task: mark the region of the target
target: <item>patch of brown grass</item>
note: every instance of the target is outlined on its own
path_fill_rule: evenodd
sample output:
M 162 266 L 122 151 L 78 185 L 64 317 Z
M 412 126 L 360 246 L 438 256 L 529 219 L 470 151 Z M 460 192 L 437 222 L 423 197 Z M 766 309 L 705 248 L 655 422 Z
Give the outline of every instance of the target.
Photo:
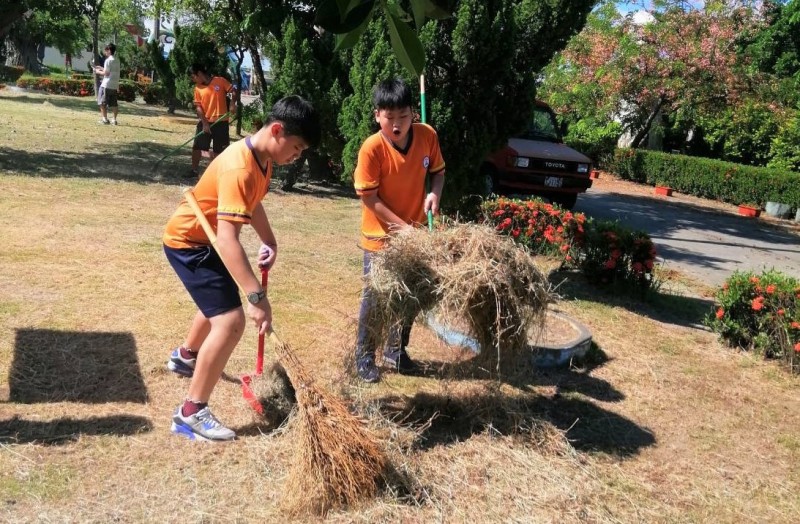
M 311 189 L 309 195 L 271 191 L 264 203 L 281 245 L 277 263 L 270 275 L 270 295 L 277 329 L 318 381 L 350 398 L 382 442 L 399 478 L 387 477 L 387 487 L 356 507 L 332 509 L 327 522 L 760 522 L 793 523 L 800 520 L 800 450 L 794 437 L 800 424 L 799 380 L 750 355 L 731 352 L 700 328 L 658 319 L 646 306 L 587 290 L 579 300 L 560 301 L 558 307 L 591 327 L 602 359 L 577 370 L 531 370 L 525 381 L 503 386 L 493 400 L 484 380 L 444 380 L 440 370 L 462 357 L 423 327 L 414 327 L 409 352 L 429 370 L 423 376 L 407 377 L 385 370 L 380 384 L 369 386 L 343 379 L 343 352 L 352 350 L 361 286 L 361 252 L 357 249 L 359 202 Z M 169 433 L 171 416 L 189 384 L 164 369 L 170 349 L 181 342 L 195 309 L 161 253 L 160 237 L 165 222 L 180 199 L 180 187 L 168 178 L 154 183 L 102 175 L 121 153 L 127 170 L 129 144 L 181 143 L 189 130 L 165 132 L 157 116 L 128 114 L 112 135 L 102 135 L 95 107 L 70 109 L 56 96 L 53 108 L 44 109 L 37 94 L 19 102 L 0 92 L 0 135 L 9 140 L 0 147 L 0 212 L 4 245 L 0 252 L 0 501 L 3 522 L 169 522 L 177 519 L 202 522 L 284 522 L 287 518 L 279 503 L 293 463 L 296 444 L 286 429 L 254 421 L 237 379 L 221 380 L 211 401 L 215 414 L 240 435 L 236 442 L 219 446 L 195 445 Z M 133 344 L 135 360 L 122 360 L 121 377 L 139 377 L 148 399 L 71 400 L 56 396 L 27 404 L 10 400 L 10 375 L 19 332 L 90 335 L 112 343 L 121 332 Z M 230 378 L 253 371 L 258 335 L 250 325 L 225 369 Z M 245 228 L 242 239 L 251 258 L 257 253 L 258 239 Z M 42 356 L 59 354 L 55 336 L 41 341 Z M 63 177 L 52 175 L 58 165 L 72 170 Z M 189 157 L 180 156 L 176 165 L 183 168 Z M 89 374 L 87 361 L 74 366 Z M 676 310 L 687 306 L 676 296 Z

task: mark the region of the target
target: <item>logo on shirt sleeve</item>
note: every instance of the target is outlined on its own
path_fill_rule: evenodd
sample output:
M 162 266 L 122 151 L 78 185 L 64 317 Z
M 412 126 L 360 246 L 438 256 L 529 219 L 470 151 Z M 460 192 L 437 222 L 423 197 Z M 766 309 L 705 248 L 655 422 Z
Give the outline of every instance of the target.
M 429 156 L 425 156 L 423 159 L 423 167 L 426 169 L 428 169 L 430 164 L 430 158 Z

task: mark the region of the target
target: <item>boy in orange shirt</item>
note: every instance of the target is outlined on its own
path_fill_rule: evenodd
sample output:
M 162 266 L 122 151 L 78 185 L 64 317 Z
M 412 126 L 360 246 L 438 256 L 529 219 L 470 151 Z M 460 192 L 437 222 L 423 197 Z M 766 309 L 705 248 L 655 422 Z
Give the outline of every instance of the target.
M 391 233 L 425 222 L 426 212 L 437 213 L 444 183 L 444 164 L 435 130 L 426 124 L 412 122 L 412 96 L 410 88 L 399 78 L 380 82 L 373 91 L 374 116 L 381 130 L 366 139 L 360 149 L 354 176 L 355 190 L 362 200 L 361 246 L 364 251 L 363 266 L 364 276 L 369 274 L 373 254 L 384 247 Z M 380 376 L 375 357 L 376 347 L 370 347 L 367 322 L 374 300 L 365 286 L 361 303 L 356 348 L 356 366 L 359 377 L 366 382 L 377 382 Z M 384 361 L 401 373 L 413 373 L 416 366 L 406 352 L 413 318 L 404 324 L 392 327 L 383 354 Z M 426 194 L 426 176 L 431 178 L 430 191 Z
M 241 284 L 247 295 L 247 315 L 262 334 L 268 331 L 272 320 L 271 307 L 259 280 L 252 270 L 238 236 L 243 225 L 251 224 L 261 241 L 258 260 L 260 266 L 269 267 L 274 263 L 277 252 L 276 240 L 261 202 L 268 190 L 274 164 L 288 164 L 298 159 L 303 151 L 320 143 L 319 118 L 310 103 L 297 96 L 289 96 L 276 103 L 262 128 L 252 136 L 236 142 L 213 160 L 194 188 L 194 194 L 217 235 L 217 245 L 222 257 L 215 251 L 192 210 L 184 198 L 168 222 L 163 237 L 165 254 L 198 308 L 184 343 L 173 351 L 168 362 L 170 371 L 192 378 L 186 399 L 175 411 L 172 422 L 172 432 L 196 440 L 223 441 L 235 438 L 235 433 L 221 424 L 208 409 L 208 400 L 245 328 L 245 315 L 236 282 Z
M 213 151 L 212 158 L 220 153 L 230 144 L 229 131 L 229 119 L 225 118 L 211 126 L 215 122 L 226 113 L 235 111 L 235 100 L 232 96 L 229 102 L 228 95 L 234 90 L 234 86 L 226 79 L 222 77 L 209 75 L 203 65 L 195 63 L 188 68 L 188 73 L 195 84 L 194 95 L 194 106 L 199 120 L 196 129 L 196 134 L 204 132 L 194 140 L 192 151 L 191 170 L 188 176 L 197 178 L 200 160 L 203 151 L 209 151 L 213 140 Z

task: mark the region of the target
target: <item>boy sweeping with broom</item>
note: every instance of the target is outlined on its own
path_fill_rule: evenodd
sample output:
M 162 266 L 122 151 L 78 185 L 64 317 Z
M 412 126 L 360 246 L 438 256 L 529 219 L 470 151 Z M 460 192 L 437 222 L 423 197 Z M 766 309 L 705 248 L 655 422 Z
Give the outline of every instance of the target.
M 247 314 L 262 334 L 270 329 L 272 318 L 271 308 L 259 280 L 252 271 L 239 238 L 242 225 L 251 223 L 262 243 L 259 253 L 259 266 L 268 267 L 274 263 L 277 252 L 276 240 L 261 201 L 268 191 L 273 163 L 288 164 L 298 159 L 302 151 L 319 143 L 320 135 L 318 116 L 310 103 L 297 96 L 289 96 L 276 103 L 262 128 L 252 136 L 236 142 L 213 160 L 194 188 L 194 194 L 208 220 L 216 231 L 218 255 L 187 202 L 183 200 L 167 224 L 163 238 L 165 254 L 198 308 L 185 342 L 172 352 L 168 364 L 169 370 L 192 379 L 186 399 L 175 411 L 172 422 L 172 432 L 196 440 L 223 441 L 235 439 L 235 433 L 221 424 L 208 408 L 209 399 L 233 350 L 240 339 L 245 325 L 245 316 L 237 285 L 238 281 L 247 293 Z
M 373 255 L 384 247 L 391 233 L 423 223 L 427 212 L 437 213 L 444 183 L 444 164 L 435 130 L 426 124 L 413 122 L 411 89 L 399 78 L 380 82 L 373 91 L 374 117 L 381 130 L 366 139 L 360 149 L 354 176 L 355 190 L 362 200 L 361 246 L 364 251 L 363 266 L 364 276 L 369 274 Z M 369 334 L 370 309 L 376 306 L 367 286 L 365 286 L 361 303 L 356 348 L 356 367 L 359 377 L 366 382 L 377 382 L 380 376 L 375 357 L 376 350 Z M 403 323 L 391 327 L 386 347 L 383 352 L 384 361 L 403 374 L 413 373 L 416 367 L 406 351 L 413 319 L 406 319 Z M 430 188 L 426 195 L 426 179 L 429 175 L 431 179 Z

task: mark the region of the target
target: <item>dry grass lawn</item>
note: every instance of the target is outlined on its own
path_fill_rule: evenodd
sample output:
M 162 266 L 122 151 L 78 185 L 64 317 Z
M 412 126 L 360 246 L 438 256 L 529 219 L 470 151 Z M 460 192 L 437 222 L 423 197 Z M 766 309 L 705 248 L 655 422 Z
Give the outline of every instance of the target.
M 280 242 L 279 260 L 269 279 L 277 331 L 322 382 L 353 401 L 381 435 L 400 474 L 376 501 L 328 514 L 330 522 L 800 522 L 800 382 L 773 364 L 727 350 L 697 324 L 708 303 L 708 292 L 680 275 L 669 275 L 660 296 L 646 304 L 592 291 L 567 274 L 558 307 L 591 327 L 596 344 L 593 360 L 582 368 L 533 372 L 524 379 L 498 387 L 480 379 L 444 379 L 438 370 L 461 355 L 441 345 L 424 327 L 416 327 L 409 351 L 429 365 L 423 377 L 404 377 L 387 372 L 379 385 L 363 386 L 342 370 L 354 338 L 353 324 L 359 302 L 361 255 L 356 246 L 359 202 L 328 187 L 306 186 L 292 193 L 272 192 L 264 201 Z M 179 172 L 188 165 L 188 148 L 153 174 L 154 161 L 192 135 L 193 127 L 146 107 L 123 103 L 118 128 L 101 127 L 93 101 L 10 92 L 0 90 L 0 222 L 3 226 L 0 277 L 0 520 L 7 522 L 285 522 L 280 498 L 294 444 L 283 431 L 259 422 L 244 402 L 236 377 L 254 369 L 256 335 L 250 325 L 211 401 L 217 415 L 241 434 L 237 442 L 221 445 L 196 445 L 169 433 L 170 417 L 189 384 L 164 369 L 170 349 L 181 342 L 194 308 L 163 256 L 160 243 L 162 227 L 180 198 Z M 258 247 L 249 229 L 244 238 L 251 256 Z

